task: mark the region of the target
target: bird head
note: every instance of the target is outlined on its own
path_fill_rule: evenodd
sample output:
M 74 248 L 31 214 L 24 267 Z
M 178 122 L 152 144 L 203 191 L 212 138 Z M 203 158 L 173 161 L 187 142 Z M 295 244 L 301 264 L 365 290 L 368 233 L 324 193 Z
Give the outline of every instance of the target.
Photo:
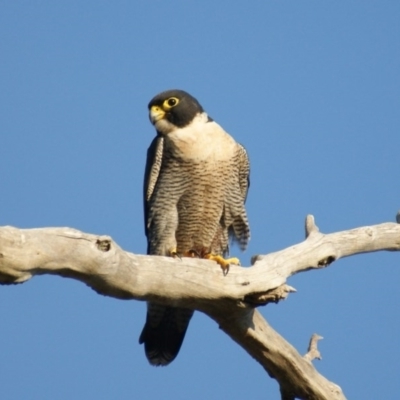
M 187 92 L 180 90 L 168 90 L 156 95 L 150 102 L 148 106 L 149 112 L 149 117 L 151 122 L 156 128 L 158 132 L 166 134 L 178 128 L 182 128 L 190 124 L 197 115 L 204 112 L 203 108 L 197 100 Z

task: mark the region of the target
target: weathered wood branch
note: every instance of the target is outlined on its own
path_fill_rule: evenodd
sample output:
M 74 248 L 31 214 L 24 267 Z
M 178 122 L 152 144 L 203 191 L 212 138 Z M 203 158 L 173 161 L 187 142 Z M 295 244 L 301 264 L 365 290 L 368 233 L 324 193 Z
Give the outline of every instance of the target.
M 323 337 L 317 334 L 313 334 L 310 340 L 308 348 L 308 352 L 304 355 L 304 358 L 309 360 L 312 361 L 313 359 L 317 359 L 321 360 L 323 358 L 322 357 L 318 349 L 317 344 L 319 340 L 323 339 Z
M 213 261 L 186 258 L 181 260 L 164 257 L 136 255 L 123 251 L 110 237 L 87 234 L 70 228 L 17 229 L 12 227 L 0 227 L 0 284 L 22 283 L 35 275 L 51 274 L 80 280 L 101 294 L 122 299 L 132 299 L 157 301 L 176 306 L 192 308 L 204 312 L 216 321 L 222 329 L 260 363 L 271 377 L 275 378 L 280 384 L 282 399 L 344 399 L 341 389 L 318 373 L 308 357 L 303 357 L 277 333 L 271 328 L 254 306 L 279 301 L 295 290 L 286 284 L 286 279 L 296 273 L 312 269 L 325 267 L 340 258 L 360 253 L 383 250 L 400 251 L 400 224 L 388 223 L 324 235 L 316 227 L 313 219 L 310 215 L 306 221 L 306 241 L 280 251 L 253 258 L 254 264 L 250 269 L 232 266 L 226 276 Z

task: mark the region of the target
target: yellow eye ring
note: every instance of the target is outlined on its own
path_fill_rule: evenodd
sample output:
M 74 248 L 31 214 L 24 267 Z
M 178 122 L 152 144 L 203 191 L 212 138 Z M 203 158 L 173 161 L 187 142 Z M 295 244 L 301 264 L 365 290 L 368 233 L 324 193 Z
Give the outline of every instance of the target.
M 164 101 L 163 105 L 163 109 L 165 110 L 169 110 L 174 107 L 179 103 L 179 99 L 175 97 L 172 97 Z

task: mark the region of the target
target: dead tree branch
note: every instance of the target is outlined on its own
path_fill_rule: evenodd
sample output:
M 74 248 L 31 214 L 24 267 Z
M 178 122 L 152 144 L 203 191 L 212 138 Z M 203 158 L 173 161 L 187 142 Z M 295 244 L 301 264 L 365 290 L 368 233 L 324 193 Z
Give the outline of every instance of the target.
M 163 302 L 175 306 L 192 308 L 203 312 L 213 318 L 225 332 L 261 364 L 271 377 L 279 381 L 282 399 L 345 399 L 341 389 L 318 373 L 310 361 L 313 357 L 303 357 L 275 331 L 271 328 L 254 306 L 281 301 L 296 290 L 286 284 L 287 278 L 296 273 L 325 267 L 338 259 L 356 254 L 383 250 L 400 251 L 400 224 L 387 223 L 324 235 L 317 229 L 312 216 L 308 216 L 306 222 L 306 240 L 289 248 L 263 256 L 253 257 L 254 265 L 249 268 L 232 266 L 226 276 L 213 261 L 186 258 L 181 260 L 164 257 L 136 255 L 123 251 L 110 237 L 87 234 L 71 228 L 20 229 L 9 227 L 0 227 L 0 284 L 16 284 L 29 280 L 33 275 L 51 274 L 80 280 L 101 294 L 121 299 L 131 299 Z M 161 267 L 164 273 L 159 273 Z

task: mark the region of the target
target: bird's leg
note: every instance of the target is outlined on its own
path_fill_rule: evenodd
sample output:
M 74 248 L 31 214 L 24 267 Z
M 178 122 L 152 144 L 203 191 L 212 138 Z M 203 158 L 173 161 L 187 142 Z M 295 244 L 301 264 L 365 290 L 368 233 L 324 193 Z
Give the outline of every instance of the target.
M 230 264 L 239 265 L 240 265 L 240 262 L 238 258 L 232 257 L 234 258 L 224 259 L 222 256 L 209 253 L 205 254 L 203 258 L 212 260 L 217 262 L 221 267 L 223 271 L 224 275 L 225 275 L 229 272 L 229 268 Z
M 182 257 L 197 258 L 202 258 L 212 260 L 217 262 L 220 266 L 225 276 L 229 271 L 230 264 L 240 265 L 240 260 L 236 257 L 225 259 L 221 255 L 217 255 L 210 253 L 203 249 L 199 252 L 194 249 L 187 250 L 183 252 L 178 252 L 176 247 L 169 251 L 169 255 L 174 258 L 182 259 Z
M 184 252 L 184 257 L 199 258 L 200 258 L 200 255 L 196 250 L 192 249 Z
M 174 248 L 169 251 L 169 255 L 174 258 L 177 258 L 182 259 L 180 258 L 185 257 L 196 258 L 194 257 L 200 258 L 200 255 L 196 250 L 192 249 L 181 253 L 177 251 L 177 248 Z

